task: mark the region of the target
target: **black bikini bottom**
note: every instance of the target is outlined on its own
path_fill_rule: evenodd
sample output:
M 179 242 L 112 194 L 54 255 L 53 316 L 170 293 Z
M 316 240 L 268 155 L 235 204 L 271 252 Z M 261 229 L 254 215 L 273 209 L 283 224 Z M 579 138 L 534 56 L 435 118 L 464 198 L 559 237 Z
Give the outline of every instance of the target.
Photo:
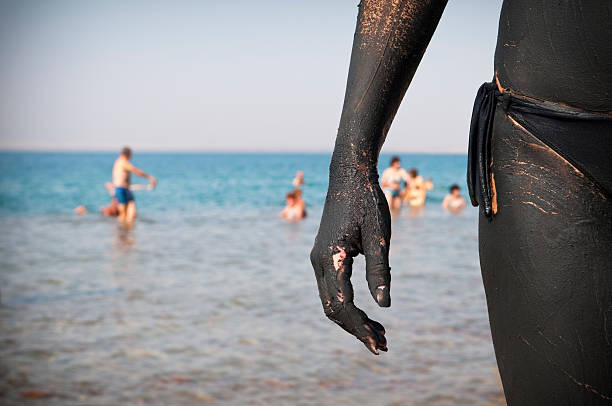
M 512 94 L 499 92 L 495 83 L 484 83 L 478 91 L 475 101 L 471 120 L 469 140 L 467 178 L 470 197 L 473 206 L 480 206 L 483 214 L 490 219 L 493 215 L 492 206 L 491 183 L 491 137 L 495 110 L 499 102 L 506 113 L 534 136 L 544 143 L 573 165 L 602 190 L 608 198 L 612 197 L 612 114 L 589 112 L 553 103 L 520 97 Z

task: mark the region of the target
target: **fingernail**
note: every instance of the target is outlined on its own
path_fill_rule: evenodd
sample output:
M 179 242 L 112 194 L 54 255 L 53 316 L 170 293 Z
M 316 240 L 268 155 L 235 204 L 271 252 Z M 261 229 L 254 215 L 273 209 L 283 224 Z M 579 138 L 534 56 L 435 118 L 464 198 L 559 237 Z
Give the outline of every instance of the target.
M 379 305 L 380 306 L 385 307 L 389 307 L 390 305 L 390 297 L 388 289 L 386 285 L 382 285 L 378 287 L 377 286 L 376 295 L 376 300 Z

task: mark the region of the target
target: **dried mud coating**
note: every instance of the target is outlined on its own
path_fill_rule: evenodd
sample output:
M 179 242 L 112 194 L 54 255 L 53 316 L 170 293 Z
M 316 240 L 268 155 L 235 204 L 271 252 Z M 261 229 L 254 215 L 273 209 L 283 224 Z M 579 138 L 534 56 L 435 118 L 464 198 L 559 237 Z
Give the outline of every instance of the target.
M 510 1 L 506 0 L 503 5 L 499 23 L 499 30 L 495 55 L 495 70 L 500 83 L 506 89 L 525 96 L 556 102 L 595 112 L 611 112 L 612 94 L 612 1 L 606 0 L 516 0 Z
M 350 280 L 352 272 L 353 257 L 363 253 L 366 258 L 366 277 L 372 297 L 382 307 L 390 307 L 390 270 L 388 257 L 391 232 L 390 214 L 385 197 L 379 186 L 377 168 L 378 155 L 395 114 L 442 14 L 447 1 L 369 1 L 360 2 L 343 110 L 330 169 L 329 188 L 319 230 L 311 255 L 324 312 L 330 319 L 364 343 L 373 354 L 387 350 L 384 327 L 370 318 L 353 304 L 353 290 Z
M 603 190 L 580 171 L 525 129 L 498 107 L 492 137 L 493 171 L 495 178 L 497 212 L 490 221 L 481 213 L 479 228 L 480 260 L 496 357 L 508 405 L 611 405 L 612 399 L 612 203 Z
M 604 186 L 611 175 L 608 166 L 597 163 L 596 157 L 612 147 L 612 127 L 602 123 L 600 133 L 593 137 L 593 122 L 585 121 L 582 127 L 574 122 L 549 118 L 531 122 L 523 117 L 506 113 L 499 102 L 495 111 L 491 144 L 491 174 L 494 178 L 496 212 L 490 221 L 481 213 L 479 224 L 480 260 L 495 351 L 508 405 L 612 405 L 612 198 Z M 577 0 L 571 1 L 515 0 L 503 2 L 495 59 L 495 71 L 500 90 L 581 110 L 607 114 L 612 110 L 612 3 L 608 0 Z M 551 147 L 562 142 L 565 147 L 565 157 Z M 582 162 L 582 171 L 571 162 Z M 575 142 L 571 142 L 569 131 L 574 134 Z

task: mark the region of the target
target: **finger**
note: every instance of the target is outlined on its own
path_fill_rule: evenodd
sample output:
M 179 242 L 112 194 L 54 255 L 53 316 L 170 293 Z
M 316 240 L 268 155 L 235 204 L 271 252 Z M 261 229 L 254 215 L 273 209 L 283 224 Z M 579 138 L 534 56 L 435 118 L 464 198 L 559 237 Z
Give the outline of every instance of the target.
M 386 333 L 386 332 L 383 326 L 379 323 L 375 321 L 370 319 L 370 323 L 374 329 L 384 336 Z
M 345 247 L 336 246 L 332 251 L 331 262 L 331 269 L 324 269 L 325 279 L 328 291 L 332 299 L 340 303 L 352 303 L 354 298 L 354 291 L 350 279 L 352 275 L 352 270 L 353 258 L 347 254 Z
M 325 314 L 328 315 L 331 305 L 329 294 L 327 290 L 327 285 L 324 279 L 324 272 L 323 268 L 321 264 L 321 254 L 315 245 L 310 255 L 311 263 L 313 267 L 317 284 L 320 299 L 322 303 L 324 310 Z
M 368 335 L 363 338 L 362 341 L 370 351 L 376 355 L 379 355 L 378 350 L 387 352 L 387 342 L 385 336 L 385 330 L 381 324 L 373 320 L 369 319 L 365 313 L 359 309 L 355 308 L 358 313 L 360 313 L 364 321 L 363 322 L 364 329 L 368 332 Z
M 386 351 L 386 340 L 384 336 L 384 328 L 378 323 L 369 319 L 365 313 L 354 305 L 353 301 L 354 297 L 353 287 L 350 281 L 352 270 L 353 259 L 343 247 L 338 246 L 331 250 L 331 261 L 324 261 L 323 274 L 329 307 L 326 311 L 328 317 L 365 344 L 368 349 L 375 354 L 380 350 Z
M 391 278 L 389 262 L 389 247 L 391 232 L 391 223 L 389 211 L 384 201 L 379 198 L 376 211 L 367 214 L 361 228 L 362 245 L 366 261 L 366 277 L 371 294 L 375 301 L 382 307 L 389 307 L 391 303 L 390 294 L 390 286 Z

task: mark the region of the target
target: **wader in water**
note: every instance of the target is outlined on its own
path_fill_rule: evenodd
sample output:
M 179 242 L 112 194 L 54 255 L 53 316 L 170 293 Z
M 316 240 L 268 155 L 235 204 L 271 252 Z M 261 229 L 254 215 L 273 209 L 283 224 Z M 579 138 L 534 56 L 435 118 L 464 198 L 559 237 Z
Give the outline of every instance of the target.
M 612 405 L 612 0 L 506 0 L 502 6 L 493 81 L 482 86 L 475 101 L 470 133 L 468 181 L 472 203 L 480 206 L 479 234 L 480 260 L 495 351 L 508 405 Z M 366 273 L 372 297 L 381 306 L 390 306 L 390 271 L 388 259 L 391 220 L 379 185 L 376 167 L 378 154 L 398 108 L 446 5 L 446 0 L 363 0 L 360 5 L 343 110 L 330 169 L 330 184 L 319 231 L 311 256 L 325 315 L 362 341 L 374 353 L 387 348 L 384 327 L 355 306 L 350 282 L 352 258 L 360 253 L 366 255 Z

